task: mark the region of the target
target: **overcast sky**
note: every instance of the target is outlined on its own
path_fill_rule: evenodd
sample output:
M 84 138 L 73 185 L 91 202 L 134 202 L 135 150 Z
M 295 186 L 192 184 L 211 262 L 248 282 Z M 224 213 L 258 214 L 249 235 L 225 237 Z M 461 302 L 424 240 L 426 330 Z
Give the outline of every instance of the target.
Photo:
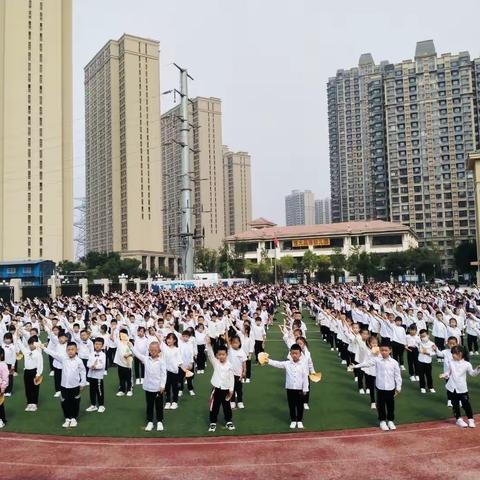
M 223 122 L 223 143 L 236 150 L 246 150 L 252 155 L 253 215 L 266 217 L 280 224 L 285 224 L 284 197 L 292 189 L 311 189 L 318 198 L 329 195 L 329 174 L 326 82 L 338 69 L 356 66 L 361 53 L 371 52 L 375 61 L 387 60 L 396 62 L 413 57 L 417 40 L 434 39 L 437 53 L 469 51 L 472 57 L 480 56 L 478 25 L 480 6 L 479 0 L 405 0 L 398 2 L 379 0 L 181 0 L 74 0 L 74 121 L 76 177 L 75 196 L 84 196 L 84 122 L 83 67 L 109 39 L 117 39 L 124 33 L 158 39 L 161 46 L 160 73 L 162 91 L 178 86 L 178 73 L 171 63 L 175 62 L 188 68 L 195 80 L 190 86 L 190 96 L 213 96 L 222 98 Z M 162 112 L 172 106 L 163 96 Z

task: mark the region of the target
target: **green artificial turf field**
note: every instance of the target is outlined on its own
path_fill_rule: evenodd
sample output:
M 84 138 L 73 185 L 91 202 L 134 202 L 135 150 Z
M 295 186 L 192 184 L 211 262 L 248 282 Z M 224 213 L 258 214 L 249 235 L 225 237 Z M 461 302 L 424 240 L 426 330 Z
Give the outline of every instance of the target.
M 164 432 L 144 432 L 145 420 L 145 408 L 144 393 L 141 386 L 136 386 L 132 397 L 115 397 L 118 383 L 116 369 L 111 369 L 105 379 L 105 398 L 106 412 L 102 414 L 84 412 L 89 405 L 88 386 L 82 391 L 81 410 L 78 427 L 73 429 L 62 429 L 63 417 L 59 399 L 54 397 L 52 378 L 48 376 L 48 365 L 40 391 L 39 411 L 35 412 L 24 412 L 25 400 L 23 389 L 23 362 L 19 362 L 19 375 L 15 378 L 14 395 L 6 400 L 6 409 L 8 424 L 3 431 L 26 433 L 57 434 L 72 436 L 173 437 L 207 435 L 208 421 L 208 403 L 211 369 L 207 368 L 206 373 L 194 377 L 195 397 L 184 395 L 180 400 L 178 410 L 165 410 Z M 323 373 L 322 382 L 311 385 L 310 410 L 305 412 L 304 423 L 307 431 L 330 430 L 377 426 L 376 410 L 370 410 L 369 395 L 359 395 L 351 373 L 341 364 L 336 352 L 332 352 L 321 339 L 318 329 L 306 313 L 303 318 L 307 324 L 309 346 L 316 370 Z M 224 430 L 221 410 L 216 435 L 260 434 L 290 432 L 288 409 L 284 387 L 285 375 L 283 371 L 266 366 L 262 367 L 253 365 L 252 383 L 244 385 L 245 410 L 234 410 L 233 419 L 237 430 L 232 432 Z M 396 398 L 396 424 L 447 418 L 452 416 L 451 409 L 447 408 L 444 381 L 438 378 L 441 369 L 434 358 L 434 383 L 437 394 L 420 394 L 418 382 L 411 383 L 406 372 L 402 372 L 404 382 L 401 395 Z M 283 360 L 286 356 L 286 348 L 276 324 L 268 332 L 266 350 L 273 359 Z M 480 377 L 468 378 L 473 408 L 477 413 L 480 406 Z M 480 357 L 473 357 L 473 367 L 480 363 Z

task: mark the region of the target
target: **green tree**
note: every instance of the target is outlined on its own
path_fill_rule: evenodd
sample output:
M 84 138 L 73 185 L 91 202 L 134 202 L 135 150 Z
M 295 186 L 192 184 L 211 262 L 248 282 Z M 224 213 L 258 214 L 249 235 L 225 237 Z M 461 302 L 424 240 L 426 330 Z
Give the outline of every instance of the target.
M 258 263 L 247 261 L 246 266 L 250 273 L 252 281 L 256 283 L 272 283 L 272 268 L 271 264 L 267 262 L 262 260 L 262 261 Z
M 409 257 L 409 270 L 414 271 L 418 274 L 424 274 L 428 280 L 441 271 L 442 262 L 438 251 L 427 247 L 421 247 L 423 248 L 409 249 L 407 253 Z
M 468 241 L 464 240 L 454 249 L 454 259 L 455 267 L 459 273 L 472 273 L 476 271 L 478 267 L 470 265 L 472 264 L 470 263 L 477 260 L 477 252 L 476 241 Z
M 85 265 L 80 262 L 74 262 L 66 260 L 61 262 L 57 265 L 57 269 L 58 273 L 65 275 L 67 275 L 73 271 L 80 271 L 85 269 Z
M 216 250 L 207 248 L 201 248 L 195 250 L 195 262 L 196 268 L 203 272 L 209 272 L 207 273 L 217 272 L 218 266 L 218 254 Z
M 307 282 L 310 282 L 311 276 L 316 272 L 318 264 L 318 257 L 315 253 L 308 249 L 304 254 L 302 258 L 301 263 L 303 271 L 307 276 Z
M 409 269 L 411 265 L 411 253 L 403 251 L 401 252 L 395 252 L 389 253 L 384 256 L 383 261 L 384 268 L 388 274 L 391 274 L 395 277 L 405 274 Z
M 331 270 L 331 264 L 330 257 L 325 255 L 317 255 L 317 262 L 316 277 L 317 281 L 322 282 L 326 282 L 330 281 Z
M 279 278 L 282 279 L 288 273 L 294 270 L 295 268 L 295 260 L 292 256 L 286 255 L 277 260 L 277 273 Z
M 330 256 L 330 258 L 331 268 L 336 278 L 337 278 L 343 274 L 346 267 L 346 258 L 339 248 L 334 249 L 334 254 Z
M 236 278 L 241 277 L 245 274 L 246 262 L 244 256 L 245 248 L 240 244 L 235 244 L 232 248 L 224 242 L 224 245 L 218 249 L 218 270 L 223 278 Z

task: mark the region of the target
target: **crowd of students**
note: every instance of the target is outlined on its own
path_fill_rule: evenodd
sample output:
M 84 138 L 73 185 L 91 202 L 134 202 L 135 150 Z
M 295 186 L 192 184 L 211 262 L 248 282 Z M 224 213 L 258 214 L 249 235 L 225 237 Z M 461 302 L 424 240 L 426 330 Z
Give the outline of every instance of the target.
M 39 407 L 39 391 L 47 364 L 53 380 L 54 396 L 59 398 L 63 412 L 65 429 L 79 425 L 81 389 L 88 388 L 90 404 L 85 411 L 103 413 L 106 408 L 104 378 L 116 370 L 118 379 L 117 396 L 133 396 L 134 386 L 140 386 L 145 391 L 146 431 L 164 430 L 164 409 L 176 410 L 184 393 L 195 397 L 194 378 L 206 372 L 207 358 L 212 368 L 208 432 L 215 432 L 221 408 L 227 429 L 234 430 L 233 410 L 245 408 L 243 389 L 252 380 L 252 360 L 285 371 L 285 386 L 292 429 L 303 429 L 304 410 L 309 409 L 310 379 L 319 380 L 308 346 L 307 329 L 301 315 L 306 309 L 315 318 L 323 339 L 354 379 L 359 395 L 370 395 L 371 409 L 377 409 L 380 429 L 395 430 L 395 398 L 402 390 L 402 374 L 418 384 L 420 394 L 436 394 L 432 370 L 432 359 L 443 364 L 442 380 L 447 392 L 447 400 L 460 427 L 475 427 L 466 378 L 480 373 L 469 361 L 477 355 L 480 332 L 480 292 L 475 289 L 463 292 L 382 283 L 360 285 L 259 286 L 213 287 L 171 291 L 113 294 L 101 296 L 74 297 L 51 300 L 26 300 L 20 303 L 0 303 L 0 339 L 0 429 L 6 424 L 5 401 L 13 392 L 16 376 L 22 366 L 26 400 L 25 412 L 35 412 Z M 285 358 L 274 360 L 263 353 L 268 329 L 272 327 L 274 314 L 279 306 L 285 318 L 279 325 L 286 347 Z M 462 419 L 460 407 L 464 409 L 467 422 Z

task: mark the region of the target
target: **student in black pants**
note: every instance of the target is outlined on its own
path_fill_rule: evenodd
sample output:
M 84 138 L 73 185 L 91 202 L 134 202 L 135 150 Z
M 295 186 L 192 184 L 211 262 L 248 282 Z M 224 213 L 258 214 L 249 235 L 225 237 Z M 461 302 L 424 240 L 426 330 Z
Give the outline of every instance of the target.
M 40 387 L 38 383 L 39 379 L 43 372 L 43 358 L 42 351 L 35 346 L 38 341 L 38 337 L 35 335 L 29 338 L 26 347 L 22 341 L 18 341 L 17 344 L 24 356 L 24 384 L 27 403 L 26 411 L 36 411 L 38 406 L 39 390 Z
M 371 367 L 375 366 L 375 383 L 377 399 L 376 405 L 377 409 L 380 429 L 384 431 L 393 430 L 397 430 L 394 423 L 395 413 L 394 415 L 395 404 L 394 399 L 395 395 L 401 391 L 402 381 L 400 368 L 398 362 L 391 357 L 391 347 L 389 343 L 383 343 L 380 348 L 380 356 L 373 357 L 355 366 L 354 368 Z
M 418 345 L 420 340 L 417 334 L 417 328 L 415 324 L 412 324 L 408 329 L 406 339 L 406 345 L 408 369 L 408 373 L 411 381 L 419 381 L 418 362 Z

